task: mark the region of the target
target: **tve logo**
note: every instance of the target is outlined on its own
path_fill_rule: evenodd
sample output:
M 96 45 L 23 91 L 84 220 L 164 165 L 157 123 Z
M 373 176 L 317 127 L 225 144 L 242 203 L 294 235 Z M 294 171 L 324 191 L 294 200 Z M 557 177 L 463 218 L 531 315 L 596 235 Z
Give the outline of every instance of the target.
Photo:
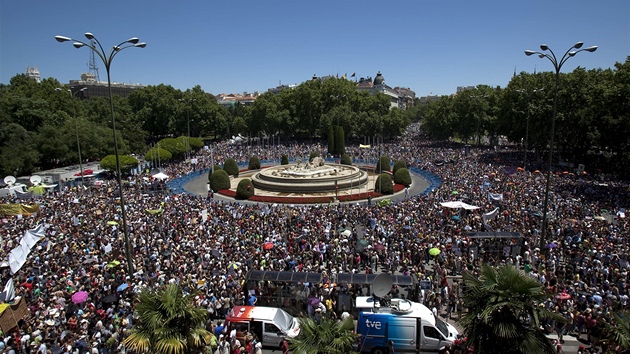
M 365 323 L 367 328 L 373 328 L 379 330 L 381 330 L 382 326 L 380 321 L 371 321 L 368 319 L 366 319 Z

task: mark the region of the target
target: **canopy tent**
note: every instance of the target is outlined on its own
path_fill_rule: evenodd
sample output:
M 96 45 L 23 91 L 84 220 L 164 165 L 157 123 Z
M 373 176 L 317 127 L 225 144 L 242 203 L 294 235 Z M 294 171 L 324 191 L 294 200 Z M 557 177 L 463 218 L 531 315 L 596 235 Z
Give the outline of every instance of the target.
M 170 178 L 169 176 L 162 172 L 160 172 L 154 175 L 153 174 L 153 178 L 161 180 L 164 180 Z
M 467 204 L 461 201 L 454 201 L 450 202 L 442 202 L 440 203 L 443 207 L 457 209 L 462 208 L 468 210 L 472 210 L 479 209 L 479 207 Z

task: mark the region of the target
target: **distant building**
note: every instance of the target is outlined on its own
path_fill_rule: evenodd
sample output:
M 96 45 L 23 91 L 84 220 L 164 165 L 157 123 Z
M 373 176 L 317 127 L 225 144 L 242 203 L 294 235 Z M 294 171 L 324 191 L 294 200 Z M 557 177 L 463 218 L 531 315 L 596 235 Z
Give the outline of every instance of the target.
M 243 94 L 220 94 L 216 96 L 216 99 L 219 104 L 227 108 L 232 106 L 237 103 L 240 103 L 244 105 L 249 106 L 253 105 L 256 99 L 259 95 L 259 92 L 255 91 L 257 92 L 251 93 L 244 92 Z
M 459 93 L 463 91 L 470 90 L 472 90 L 476 88 L 475 86 L 458 86 L 456 92 Z
M 76 95 L 81 98 L 98 97 L 109 97 L 109 92 L 108 83 L 106 82 L 97 81 L 95 75 L 92 73 L 85 73 L 81 75 L 81 80 L 70 80 L 69 85 L 73 94 L 85 88 L 87 89 L 81 92 Z M 127 97 L 135 90 L 146 87 L 144 85 L 136 84 L 129 84 L 112 82 L 111 84 L 112 94 L 122 97 Z
M 425 105 L 432 102 L 438 101 L 442 96 L 436 95 L 431 95 L 427 96 L 424 96 L 419 98 L 419 104 L 424 105 Z
M 26 72 L 26 76 L 31 79 L 33 79 L 38 83 L 40 83 L 41 82 L 40 73 L 37 67 L 33 67 L 27 66 Z
M 390 98 L 390 108 L 394 108 L 405 109 L 412 106 L 416 96 L 415 92 L 408 88 L 398 88 L 400 87 L 393 88 L 387 85 L 383 76 L 380 71 L 372 81 L 371 77 L 364 78 L 360 78 L 357 84 L 357 91 L 366 91 L 375 96 L 379 91 Z

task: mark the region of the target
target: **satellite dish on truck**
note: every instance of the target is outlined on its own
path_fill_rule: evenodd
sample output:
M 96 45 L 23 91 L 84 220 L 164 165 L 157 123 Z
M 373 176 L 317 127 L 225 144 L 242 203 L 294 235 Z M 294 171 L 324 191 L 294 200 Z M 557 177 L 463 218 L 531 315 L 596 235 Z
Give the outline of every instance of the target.
M 40 185 L 42 180 L 42 177 L 37 175 L 34 175 L 30 177 L 30 182 L 35 186 Z
M 377 297 L 382 297 L 388 294 L 391 290 L 393 284 L 393 280 L 390 274 L 385 273 L 381 273 L 375 277 L 372 286 L 372 293 Z
M 4 179 L 4 183 L 9 186 L 13 186 L 15 184 L 16 180 L 17 179 L 13 176 L 6 176 Z

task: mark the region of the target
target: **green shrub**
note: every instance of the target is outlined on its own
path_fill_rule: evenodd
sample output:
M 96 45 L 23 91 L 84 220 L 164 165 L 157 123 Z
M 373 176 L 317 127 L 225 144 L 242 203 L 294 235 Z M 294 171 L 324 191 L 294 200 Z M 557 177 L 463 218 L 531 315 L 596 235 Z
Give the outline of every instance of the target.
M 379 159 L 375 168 L 375 172 L 378 173 L 383 173 L 381 172 L 386 171 L 390 170 L 390 159 L 386 156 L 381 156 Z M 382 169 L 381 167 L 382 165 Z
M 404 187 L 409 187 L 411 184 L 411 177 L 408 169 L 406 168 L 399 168 L 394 175 L 394 181 L 396 184 L 400 184 L 406 186 Z
M 350 166 L 352 165 L 352 161 L 351 157 L 347 154 L 343 154 L 341 157 L 341 161 L 340 163 L 344 165 L 348 165 Z
M 221 170 L 223 170 L 221 166 L 219 165 L 214 165 L 214 172 Z M 213 173 L 213 171 L 211 168 L 210 171 L 208 173 L 208 179 L 209 183 L 211 181 L 211 177 Z
M 229 176 L 226 171 L 222 170 L 216 170 L 210 177 L 210 186 L 213 192 L 217 192 L 221 190 L 231 189 L 231 182 Z
M 152 148 L 146 153 L 145 157 L 144 157 L 146 161 L 169 161 L 172 157 L 172 153 L 167 150 L 156 146 Z
M 382 173 L 384 174 L 380 174 L 375 183 L 374 191 L 385 195 L 389 195 L 393 194 L 394 191 L 394 187 L 392 183 L 391 175 L 390 175 L 386 173 Z
M 249 162 L 248 169 L 251 170 L 259 170 L 261 167 L 260 159 L 256 156 L 255 155 L 250 157 Z
M 174 157 L 179 157 L 185 154 L 186 148 L 185 137 L 181 136 L 177 138 L 165 138 L 160 140 L 157 145 L 161 148 L 168 150 Z
M 311 153 L 309 157 L 309 161 L 312 161 L 315 157 L 319 157 L 320 156 L 319 152 L 315 151 L 311 152 Z
M 235 160 L 231 158 L 227 158 L 225 162 L 223 168 L 223 169 L 227 174 L 231 176 L 238 177 L 239 173 L 239 169 L 237 164 Z
M 289 164 L 288 157 L 286 154 L 283 154 L 281 158 L 281 165 L 287 165 Z
M 392 171 L 392 174 L 395 175 L 397 170 L 401 168 L 407 168 L 406 162 L 403 160 L 397 160 L 394 164 Z
M 237 187 L 236 193 L 236 197 L 235 198 L 239 200 L 246 200 L 253 196 L 255 194 L 255 190 L 253 185 L 250 179 L 242 179 L 239 183 Z

